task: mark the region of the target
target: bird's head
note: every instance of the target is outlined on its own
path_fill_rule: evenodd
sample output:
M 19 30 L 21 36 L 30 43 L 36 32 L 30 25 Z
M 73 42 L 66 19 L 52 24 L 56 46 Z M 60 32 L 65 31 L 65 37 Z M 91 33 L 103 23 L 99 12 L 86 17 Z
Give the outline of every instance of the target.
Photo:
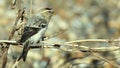
M 54 11 L 50 8 L 44 8 L 40 10 L 41 13 L 44 18 L 48 20 L 46 21 L 49 21 L 53 15 L 54 13 Z
M 48 8 L 45 8 L 38 10 L 28 21 L 27 27 L 28 26 L 34 27 L 32 26 L 36 27 L 39 27 L 43 25 L 48 25 L 49 22 L 54 13 L 54 11 L 52 9 Z

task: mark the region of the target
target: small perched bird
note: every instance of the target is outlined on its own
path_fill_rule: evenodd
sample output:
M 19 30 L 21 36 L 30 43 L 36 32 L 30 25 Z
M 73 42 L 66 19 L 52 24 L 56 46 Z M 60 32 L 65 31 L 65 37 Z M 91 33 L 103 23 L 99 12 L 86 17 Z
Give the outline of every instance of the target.
M 28 21 L 25 25 L 21 38 L 18 42 L 18 43 L 22 43 L 24 47 L 23 46 L 23 50 L 22 53 L 18 59 L 18 61 L 22 58 L 24 62 L 26 59 L 29 48 L 29 46 L 36 45 L 34 44 L 40 43 L 41 40 L 42 42 L 43 35 L 44 35 L 46 31 L 50 20 L 53 15 L 54 11 L 52 9 L 48 8 L 44 8 L 42 9 L 31 17 L 31 18 L 28 19 Z

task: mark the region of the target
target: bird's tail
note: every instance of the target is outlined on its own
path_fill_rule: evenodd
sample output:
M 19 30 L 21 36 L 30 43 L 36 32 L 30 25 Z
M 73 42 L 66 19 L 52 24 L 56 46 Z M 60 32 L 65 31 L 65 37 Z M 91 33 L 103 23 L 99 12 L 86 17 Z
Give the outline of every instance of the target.
M 27 54 L 29 50 L 29 41 L 27 41 L 24 46 L 23 49 L 23 50 L 20 56 L 17 61 L 21 60 L 21 57 L 25 63 L 27 55 Z

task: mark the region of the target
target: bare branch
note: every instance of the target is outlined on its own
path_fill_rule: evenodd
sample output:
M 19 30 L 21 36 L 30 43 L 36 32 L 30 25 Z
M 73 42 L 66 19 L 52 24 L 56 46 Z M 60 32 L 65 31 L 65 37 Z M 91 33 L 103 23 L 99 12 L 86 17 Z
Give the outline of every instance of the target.
M 18 43 L 16 41 L 4 40 L 0 40 L 0 43 L 3 43 L 16 45 Z
M 73 44 L 76 42 L 84 42 L 82 41 L 87 42 L 89 41 L 90 43 L 90 41 L 93 42 L 93 39 L 89 39 L 87 40 L 78 40 L 69 42 L 59 43 L 58 42 L 54 43 L 45 41 L 40 41 L 44 43 L 44 48 L 54 48 L 61 49 L 65 51 L 74 51 L 72 52 L 81 51 L 88 51 L 93 50 L 91 51 L 98 52 L 111 51 L 115 51 L 120 49 L 120 47 L 113 46 L 107 47 L 98 47 L 100 48 L 97 47 L 91 48 L 84 45 Z M 19 44 L 15 41 L 4 40 L 0 40 L 0 44 L 1 43 L 11 44 L 16 46 L 17 44 L 19 46 L 21 44 Z M 33 46 L 30 46 L 30 49 L 41 48 L 40 44 L 37 44 Z M 102 39 L 104 40 L 100 39 L 96 39 L 95 41 L 94 39 L 94 43 L 96 41 L 100 41 L 104 42 L 108 40 L 106 40 Z M 120 40 L 118 39 L 114 40 L 111 42 L 119 42 Z
M 106 42 L 110 43 L 115 42 L 120 42 L 120 39 L 86 39 L 84 40 L 78 40 L 67 42 L 68 43 L 73 43 L 86 42 Z

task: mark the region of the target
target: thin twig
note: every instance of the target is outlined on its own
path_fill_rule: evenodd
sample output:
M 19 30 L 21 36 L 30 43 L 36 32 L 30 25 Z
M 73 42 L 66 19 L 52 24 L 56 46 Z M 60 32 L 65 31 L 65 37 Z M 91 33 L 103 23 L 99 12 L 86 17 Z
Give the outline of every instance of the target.
M 32 4 L 33 4 L 32 0 L 30 0 L 30 17 L 32 17 Z
M 4 40 L 0 40 L 0 43 L 3 43 L 16 45 L 18 43 L 16 41 Z
M 65 51 L 73 51 L 73 52 L 80 51 L 90 51 L 90 49 L 95 52 L 99 52 L 110 51 L 114 51 L 119 50 L 119 47 L 114 46 L 106 47 L 97 47 L 91 48 L 84 45 L 72 44 L 71 43 L 69 44 L 68 42 L 60 43 L 55 43 L 44 41 L 40 41 L 44 43 L 44 48 L 54 48 L 61 49 Z M 19 44 L 15 41 L 4 40 L 0 40 L 0 43 L 13 44 L 11 45 L 19 46 L 20 44 Z M 40 45 L 36 44 L 38 45 L 31 46 L 30 49 L 41 48 Z M 22 45 L 23 44 L 21 44 L 21 45 Z M 73 50 L 73 49 L 74 49 L 75 50 Z
M 107 59 L 103 57 L 98 54 L 91 51 L 92 54 L 97 57 L 103 60 L 104 61 L 105 61 L 111 64 L 112 65 L 113 65 L 118 68 L 120 68 L 120 65 L 116 64 L 117 63 L 112 62 Z
M 12 67 L 12 68 L 16 68 L 16 67 L 20 61 L 16 61 Z
M 110 43 L 115 42 L 120 42 L 120 39 L 86 39 L 84 40 L 78 40 L 67 42 L 68 43 L 73 43 L 86 42 L 106 42 Z

